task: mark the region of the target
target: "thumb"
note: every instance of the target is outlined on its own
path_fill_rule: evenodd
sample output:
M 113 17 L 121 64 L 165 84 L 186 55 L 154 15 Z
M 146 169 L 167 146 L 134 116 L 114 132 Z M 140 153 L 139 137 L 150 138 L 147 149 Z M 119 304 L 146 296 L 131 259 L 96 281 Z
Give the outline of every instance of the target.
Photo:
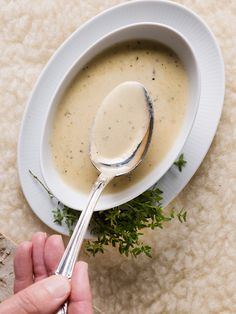
M 61 276 L 55 276 L 55 275 L 40 281 L 19 292 L 10 298 L 1 303 L 0 308 L 0 313 L 3 314 L 50 314 L 55 312 L 64 302 L 68 298 L 71 289 L 69 281 L 65 277 Z

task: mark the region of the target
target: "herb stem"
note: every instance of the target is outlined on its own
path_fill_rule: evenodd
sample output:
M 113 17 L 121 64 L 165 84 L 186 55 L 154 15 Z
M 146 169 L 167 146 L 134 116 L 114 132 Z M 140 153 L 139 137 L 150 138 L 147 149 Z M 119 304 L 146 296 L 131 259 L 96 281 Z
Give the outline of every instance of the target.
M 55 198 L 55 197 L 46 186 L 33 172 L 29 169 L 29 172 L 34 179 L 45 189 L 51 199 L 54 198 Z

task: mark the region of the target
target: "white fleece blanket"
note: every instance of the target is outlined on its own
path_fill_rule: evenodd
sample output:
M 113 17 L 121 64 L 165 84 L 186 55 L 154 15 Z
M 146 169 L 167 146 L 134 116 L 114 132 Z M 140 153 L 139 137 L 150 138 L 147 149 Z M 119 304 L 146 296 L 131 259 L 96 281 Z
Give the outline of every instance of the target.
M 146 233 L 145 240 L 153 246 L 153 258 L 140 257 L 136 259 L 121 257 L 116 251 L 109 249 L 106 253 L 95 258 L 83 256 L 89 262 L 94 302 L 104 313 L 136 313 L 200 314 L 209 313 L 236 313 L 236 167 L 236 144 L 235 137 L 236 113 L 235 109 L 236 95 L 236 65 L 235 61 L 236 39 L 236 0 L 217 1 L 213 0 L 179 0 L 179 2 L 189 7 L 205 19 L 217 37 L 222 49 L 226 67 L 226 93 L 223 113 L 215 139 L 203 163 L 191 181 L 180 195 L 175 200 L 172 205 L 178 208 L 185 207 L 188 211 L 188 222 L 183 225 L 177 222 L 170 223 L 165 229 Z M 18 134 L 24 108 L 28 97 L 36 80 L 44 66 L 57 47 L 81 24 L 99 12 L 122 1 L 113 0 L 0 0 L 0 133 L 0 230 L 16 242 L 29 239 L 36 230 L 52 231 L 45 227 L 30 210 L 22 194 L 19 184 L 16 165 L 16 150 Z

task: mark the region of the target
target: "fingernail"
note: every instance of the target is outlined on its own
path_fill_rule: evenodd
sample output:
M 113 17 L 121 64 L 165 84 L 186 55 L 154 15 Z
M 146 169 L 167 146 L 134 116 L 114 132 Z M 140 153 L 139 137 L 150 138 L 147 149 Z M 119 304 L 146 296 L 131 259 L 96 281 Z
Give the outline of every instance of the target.
M 63 241 L 63 239 L 61 235 L 54 235 L 57 240 L 59 241 Z
M 28 251 L 32 246 L 32 242 L 28 241 L 23 241 L 25 242 L 21 242 L 18 247 L 24 250 L 24 251 Z
M 64 298 L 68 296 L 70 292 L 70 284 L 68 280 L 65 277 L 61 276 L 52 276 L 45 280 L 45 286 L 49 293 L 55 298 Z
M 42 231 L 38 232 L 37 232 L 32 235 L 32 240 L 36 238 L 36 239 L 41 238 L 46 238 L 47 237 L 47 233 L 45 232 L 40 232 Z
M 78 267 L 79 267 L 81 273 L 86 273 L 88 270 L 88 264 L 87 263 L 83 261 L 79 261 L 78 263 Z

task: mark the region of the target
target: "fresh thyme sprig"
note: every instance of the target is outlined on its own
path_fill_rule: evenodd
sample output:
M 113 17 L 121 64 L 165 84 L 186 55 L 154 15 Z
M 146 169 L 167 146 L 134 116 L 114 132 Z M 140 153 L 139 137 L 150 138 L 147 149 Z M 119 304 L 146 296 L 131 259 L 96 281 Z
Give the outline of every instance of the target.
M 29 169 L 29 172 L 34 179 L 45 189 L 51 199 L 55 197 L 54 196 L 43 182 Z
M 143 234 L 141 230 L 145 228 L 149 228 L 153 229 L 158 228 L 163 228 L 163 223 L 171 220 L 175 217 L 175 213 L 172 210 L 169 215 L 165 215 L 161 204 L 163 192 L 157 188 L 153 188 L 144 192 L 144 193 L 132 200 L 122 205 L 106 211 L 95 212 L 91 224 L 91 232 L 97 235 L 98 239 L 94 242 L 89 241 L 86 249 L 94 255 L 98 252 L 104 252 L 104 247 L 110 243 L 113 247 L 118 247 L 120 253 L 127 256 L 130 254 L 136 257 L 139 254 L 143 253 L 150 257 L 151 257 L 151 247 L 143 243 L 140 238 Z M 184 212 L 177 213 L 182 220 L 186 219 L 186 213 L 183 219 Z
M 142 253 L 151 258 L 151 247 L 143 243 L 140 238 L 143 235 L 142 230 L 146 228 L 163 228 L 163 224 L 177 217 L 181 223 L 186 221 L 187 212 L 182 209 L 177 215 L 173 210 L 167 215 L 165 214 L 162 206 L 163 192 L 157 188 L 153 188 L 146 191 L 134 199 L 124 204 L 108 210 L 94 212 L 90 224 L 90 230 L 92 234 L 96 235 L 97 239 L 88 241 L 85 246 L 86 250 L 94 256 L 99 252 L 104 254 L 105 248 L 110 244 L 118 249 L 121 254 L 128 256 L 129 254 L 135 257 Z M 65 224 L 71 234 L 74 226 L 80 215 L 80 212 L 72 209 L 64 205 L 58 201 L 57 206 L 53 211 L 54 222 L 60 225 Z M 30 171 L 31 175 L 36 179 L 47 192 L 51 198 L 54 197 L 47 187 Z
M 185 167 L 187 163 L 188 162 L 184 159 L 184 155 L 182 152 L 178 159 L 174 162 L 174 164 L 178 169 L 181 173 L 184 166 Z
M 70 235 L 72 234 L 73 230 L 73 228 L 75 224 L 79 218 L 81 213 L 80 211 L 74 210 L 66 206 L 58 201 L 57 207 L 54 209 L 52 211 L 54 219 L 54 222 L 59 225 L 65 224 L 67 228 Z

